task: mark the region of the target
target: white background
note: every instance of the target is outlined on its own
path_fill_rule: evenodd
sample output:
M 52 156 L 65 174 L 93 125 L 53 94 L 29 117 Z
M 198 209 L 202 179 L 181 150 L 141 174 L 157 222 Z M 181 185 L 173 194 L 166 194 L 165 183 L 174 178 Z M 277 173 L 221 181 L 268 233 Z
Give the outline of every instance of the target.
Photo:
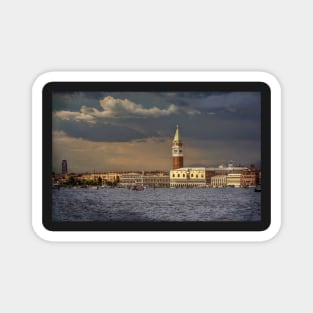
M 171 1 L 68 1 L 31 1 L 2 1 L 0 11 L 1 155 L 1 174 L 0 186 L 2 202 L 0 212 L 1 251 L 0 262 L 1 312 L 231 312 L 312 312 L 312 251 L 313 220 L 310 177 L 312 150 L 312 46 L 312 9 L 309 1 Z M 39 74 L 51 70 L 258 70 L 271 72 L 280 80 L 283 92 L 283 215 L 281 232 L 272 240 L 262 243 L 162 243 L 114 243 L 49 243 L 37 238 L 31 227 L 31 85 Z

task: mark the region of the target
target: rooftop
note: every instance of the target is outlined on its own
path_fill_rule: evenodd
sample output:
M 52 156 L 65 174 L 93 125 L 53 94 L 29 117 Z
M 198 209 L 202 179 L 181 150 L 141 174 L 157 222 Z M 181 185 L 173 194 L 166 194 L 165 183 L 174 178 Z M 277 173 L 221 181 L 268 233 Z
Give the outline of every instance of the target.
M 179 168 L 175 170 L 186 170 L 184 171 L 191 170 L 207 170 L 222 171 L 239 170 L 246 170 L 249 168 L 245 167 L 182 167 L 184 168 Z

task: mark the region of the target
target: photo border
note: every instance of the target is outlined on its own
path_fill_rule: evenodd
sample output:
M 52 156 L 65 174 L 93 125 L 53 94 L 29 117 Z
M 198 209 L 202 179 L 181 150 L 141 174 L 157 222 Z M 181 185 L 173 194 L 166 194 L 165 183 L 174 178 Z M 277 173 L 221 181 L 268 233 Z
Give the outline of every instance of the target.
M 270 238 L 277 233 L 280 223 L 280 162 L 277 162 L 277 154 L 280 160 L 280 127 L 281 123 L 280 110 L 280 90 L 279 83 L 272 75 L 262 72 L 52 72 L 41 75 L 35 82 L 33 88 L 33 205 L 33 226 L 37 234 L 41 237 L 48 240 L 95 241 L 173 241 L 221 241 L 264 240 Z M 53 222 L 51 216 L 51 196 L 52 188 L 51 184 L 52 130 L 52 91 L 97 91 L 104 90 L 108 91 L 256 91 L 261 91 L 261 120 L 262 128 L 261 132 L 262 186 L 262 222 L 58 222 Z M 273 186 L 275 186 L 275 193 L 271 193 Z M 275 128 L 272 127 L 274 119 Z M 38 164 L 42 166 L 40 171 Z

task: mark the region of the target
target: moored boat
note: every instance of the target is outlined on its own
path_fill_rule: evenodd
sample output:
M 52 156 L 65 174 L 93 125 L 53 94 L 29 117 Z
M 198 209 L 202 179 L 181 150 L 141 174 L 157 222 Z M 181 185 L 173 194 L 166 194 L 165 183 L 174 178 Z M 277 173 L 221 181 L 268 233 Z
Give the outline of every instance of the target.
M 132 188 L 132 190 L 139 191 L 143 191 L 145 189 L 144 186 L 140 185 L 134 185 Z

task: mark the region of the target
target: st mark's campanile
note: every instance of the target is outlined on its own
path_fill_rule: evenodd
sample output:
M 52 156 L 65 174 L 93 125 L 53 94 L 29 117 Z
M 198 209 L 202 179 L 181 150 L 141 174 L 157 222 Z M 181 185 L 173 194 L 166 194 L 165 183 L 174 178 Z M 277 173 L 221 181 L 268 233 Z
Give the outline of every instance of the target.
M 172 145 L 172 156 L 173 164 L 172 169 L 176 169 L 184 167 L 183 166 L 183 144 L 179 131 L 179 126 L 178 124 L 176 130 Z

